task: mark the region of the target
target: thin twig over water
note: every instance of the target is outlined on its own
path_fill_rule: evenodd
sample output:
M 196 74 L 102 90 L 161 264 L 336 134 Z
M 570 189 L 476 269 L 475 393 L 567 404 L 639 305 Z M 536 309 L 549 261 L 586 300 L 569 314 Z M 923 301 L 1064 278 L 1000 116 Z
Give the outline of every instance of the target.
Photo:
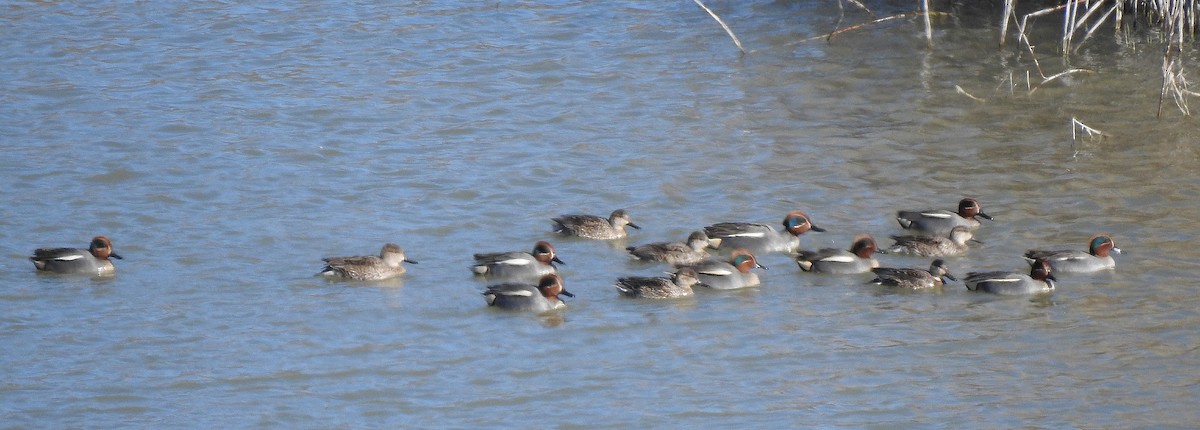
M 831 40 L 834 36 L 871 25 L 893 20 L 925 15 L 944 16 L 949 16 L 949 13 L 939 12 L 932 12 L 918 11 L 914 12 L 904 13 L 876 19 L 851 26 L 846 28 L 840 29 L 834 31 L 820 36 L 816 36 L 800 40 L 800 42 L 807 42 L 822 39 Z
M 962 88 L 958 85 L 955 85 L 955 89 L 957 94 L 963 95 L 975 101 L 980 102 L 986 102 L 986 100 L 982 98 L 977 97 L 969 93 Z
M 699 0 L 692 0 L 701 7 L 717 21 L 731 38 L 742 54 L 747 53 L 742 44 L 727 24 L 714 12 Z

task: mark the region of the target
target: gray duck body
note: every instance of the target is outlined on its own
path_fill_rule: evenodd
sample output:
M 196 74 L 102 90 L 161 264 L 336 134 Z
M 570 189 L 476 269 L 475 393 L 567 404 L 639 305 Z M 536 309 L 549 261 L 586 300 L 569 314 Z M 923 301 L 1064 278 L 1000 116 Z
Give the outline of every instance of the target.
M 694 264 L 709 258 L 710 254 L 706 250 L 709 246 L 709 237 L 702 231 L 696 231 L 689 236 L 686 242 L 660 242 L 628 247 L 627 251 L 638 260 L 664 262 L 673 266 Z
M 1073 250 L 1059 250 L 1055 251 L 1029 250 L 1023 255 L 1030 263 L 1040 259 L 1046 260 L 1050 265 L 1054 273 L 1087 273 L 1115 269 L 1115 260 L 1111 254 L 1120 254 L 1121 250 L 1115 246 L 1115 242 L 1108 235 L 1096 235 L 1089 239 L 1089 251 Z
M 30 258 L 37 271 L 62 274 L 86 274 L 94 276 L 106 276 L 115 274 L 115 266 L 109 258 L 123 259 L 113 251 L 112 241 L 105 236 L 96 236 L 90 241 L 88 249 L 66 248 L 42 248 L 36 249 Z
M 714 247 L 721 249 L 746 249 L 756 255 L 779 252 L 793 254 L 800 250 L 800 235 L 809 231 L 824 232 L 825 230 L 813 224 L 808 216 L 804 212 L 795 211 L 786 215 L 782 223 L 784 228 L 781 232 L 768 224 L 739 222 L 723 222 L 704 227 L 705 232 L 713 243 Z
M 626 225 L 640 230 L 640 227 L 632 222 L 630 217 L 624 209 L 619 209 L 612 212 L 607 219 L 593 215 L 567 214 L 551 219 L 555 223 L 554 231 L 561 234 L 599 240 L 609 240 L 627 237 Z
M 949 280 L 956 280 L 950 272 L 943 260 L 938 259 L 932 262 L 929 269 L 907 268 L 876 268 L 871 270 L 877 277 L 869 282 L 885 286 L 907 289 L 927 289 L 940 288 Z
M 475 263 L 471 268 L 472 272 L 487 279 L 498 280 L 522 280 L 530 282 L 535 282 L 543 276 L 558 273 L 553 263 L 566 264 L 557 257 L 553 246 L 549 243 L 544 241 L 538 241 L 531 252 L 505 252 L 483 253 L 473 254 Z
M 659 299 L 680 298 L 694 295 L 693 286 L 699 282 L 698 275 L 694 269 L 684 267 L 670 277 L 625 277 L 618 279 L 615 285 L 616 289 L 622 294 L 629 297 Z
M 963 226 L 973 231 L 980 227 L 980 222 L 976 217 L 992 220 L 992 217 L 982 212 L 979 202 L 972 198 L 965 198 L 960 201 L 957 211 L 941 210 L 909 210 L 899 211 L 896 218 L 901 227 L 918 235 L 937 236 L 947 236 L 954 227 Z
M 974 241 L 972 231 L 963 225 L 952 228 L 948 236 L 905 235 L 901 236 L 890 236 L 895 242 L 891 247 L 887 248 L 887 252 L 927 257 L 940 257 L 961 256 L 969 250 L 968 241 Z
M 1024 295 L 1051 292 L 1056 288 L 1055 279 L 1051 272 L 1050 264 L 1045 260 L 1036 260 L 1033 264 L 1029 275 L 1018 273 L 1000 271 L 978 272 L 967 273 L 964 283 L 969 290 L 1001 295 Z
M 565 307 L 567 305 L 557 296 L 562 295 L 574 297 L 570 292 L 566 291 L 559 276 L 555 274 L 550 274 L 542 277 L 538 284 L 514 283 L 506 283 L 491 285 L 482 293 L 488 306 L 512 311 L 531 312 L 544 312 Z
M 389 243 L 384 245 L 378 256 L 329 257 L 322 260 L 326 263 L 319 274 L 327 277 L 345 279 L 371 281 L 389 279 L 403 275 L 407 271 L 402 263 L 418 264 L 417 262 L 407 258 L 402 248 L 395 244 Z

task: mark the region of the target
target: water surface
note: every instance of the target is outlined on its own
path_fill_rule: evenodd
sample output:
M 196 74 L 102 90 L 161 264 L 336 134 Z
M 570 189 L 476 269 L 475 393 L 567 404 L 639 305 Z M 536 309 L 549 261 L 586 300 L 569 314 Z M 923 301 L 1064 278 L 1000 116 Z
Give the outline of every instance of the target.
M 1142 36 L 1098 35 L 1066 63 L 1053 51 L 1055 25 L 1047 24 L 1038 58 L 1048 74 L 1075 66 L 1092 70 L 1027 92 L 1024 75 L 1038 71 L 1019 46 L 998 49 L 993 11 L 964 11 L 934 22 L 935 49 L 927 49 L 919 22 L 902 20 L 841 35 L 829 43 L 800 40 L 834 30 L 836 2 L 711 2 L 751 52 L 741 57 L 716 23 L 692 3 L 584 2 L 389 5 L 364 2 L 257 6 L 208 1 L 99 4 L 14 3 L 0 14 L 6 42 L 0 64 L 1 187 L 0 228 L 0 417 L 11 427 L 760 427 L 1191 427 L 1198 419 L 1196 260 L 1187 244 L 1197 240 L 1197 121 L 1169 107 L 1156 119 L 1162 50 Z M 666 267 L 632 263 L 623 246 L 682 238 L 698 227 L 721 221 L 779 222 L 788 211 L 803 210 L 829 232 L 805 235 L 805 248 L 842 247 L 863 231 L 888 245 L 896 209 L 950 208 L 963 196 L 975 196 L 995 219 L 978 234 L 986 244 L 949 263 L 953 271 L 1027 270 L 1019 255 L 1030 247 L 1082 248 L 1093 233 L 1110 232 L 1124 251 L 1114 272 L 1061 278 L 1059 291 L 1039 297 L 999 298 L 974 294 L 955 283 L 936 293 L 895 293 L 864 284 L 870 277 L 803 274 L 786 255 L 763 255 L 763 287 L 663 302 L 619 298 L 611 283 L 619 276 L 660 274 Z M 567 288 L 577 295 L 563 312 L 539 317 L 487 310 L 467 267 L 473 252 L 528 249 L 544 238 L 557 245 Z M 123 257 L 116 277 L 105 279 L 37 275 L 26 257 L 38 246 L 82 246 L 97 233 L 111 236 Z M 373 253 L 392 240 L 419 262 L 404 279 L 375 283 L 328 282 L 315 276 L 321 257 Z M 554 237 L 548 219 L 562 213 L 605 213 L 625 207 L 643 229 L 614 244 Z M 1104 139 L 1071 140 L 1071 118 L 1106 132 Z M 920 258 L 880 256 L 886 266 L 928 266 Z M 849 10 L 846 23 L 869 18 Z M 957 85 L 983 101 L 956 94 Z

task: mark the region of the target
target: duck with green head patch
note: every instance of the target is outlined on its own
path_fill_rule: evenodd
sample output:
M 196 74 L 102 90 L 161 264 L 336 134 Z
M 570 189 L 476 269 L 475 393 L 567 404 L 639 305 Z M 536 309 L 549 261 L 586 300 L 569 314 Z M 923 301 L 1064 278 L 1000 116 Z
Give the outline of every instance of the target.
M 731 249 L 743 248 L 757 254 L 780 252 L 794 254 L 800 250 L 800 241 L 799 236 L 808 231 L 824 232 L 825 230 L 813 224 L 810 219 L 804 212 L 795 211 L 786 215 L 782 223 L 784 229 L 780 231 L 766 224 L 739 222 L 721 222 L 703 228 L 716 248 Z
M 1089 251 L 1073 250 L 1059 250 L 1055 251 L 1035 250 L 1029 250 L 1024 254 L 1024 258 L 1031 262 L 1041 259 L 1047 260 L 1053 271 L 1057 273 L 1086 273 L 1115 269 L 1115 261 L 1111 254 L 1120 254 L 1121 250 L 1115 246 L 1115 243 L 1110 236 L 1102 234 L 1093 236 L 1089 240 Z
M 767 269 L 758 263 L 753 254 L 748 250 L 739 248 L 733 251 L 728 260 L 711 259 L 692 265 L 682 266 L 677 269 L 690 268 L 696 272 L 699 280 L 699 285 L 715 289 L 737 289 L 757 286 L 761 283 L 758 275 L 751 270 L 755 268 Z

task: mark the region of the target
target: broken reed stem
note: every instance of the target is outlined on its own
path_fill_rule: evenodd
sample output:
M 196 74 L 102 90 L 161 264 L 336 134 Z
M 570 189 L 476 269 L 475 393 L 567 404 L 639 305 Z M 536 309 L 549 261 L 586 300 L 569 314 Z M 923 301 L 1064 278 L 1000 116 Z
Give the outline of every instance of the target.
M 1004 0 L 1000 45 L 1004 46 L 1011 18 L 1017 29 L 1017 41 L 1024 46 L 1031 56 L 1030 60 L 1043 81 L 1035 85 L 1030 77 L 1030 70 L 1026 71 L 1026 81 L 1029 94 L 1056 80 L 1075 73 L 1094 73 L 1088 70 L 1071 68 L 1048 77 L 1041 66 L 1030 37 L 1032 19 L 1054 13 L 1062 13 L 1060 51 L 1065 61 L 1071 54 L 1077 51 L 1105 24 L 1112 20 L 1118 32 L 1127 26 L 1125 12 L 1131 12 L 1158 24 L 1163 32 L 1166 45 L 1162 61 L 1162 84 L 1156 114 L 1161 117 L 1167 101 L 1173 101 L 1183 115 L 1191 115 L 1188 100 L 1193 97 L 1200 97 L 1200 93 L 1190 90 L 1185 71 L 1186 32 L 1193 35 L 1198 31 L 1197 23 L 1200 18 L 1200 8 L 1195 0 L 1154 0 L 1144 1 L 1122 0 L 1064 0 L 1062 4 L 1032 12 L 1018 17 L 1015 12 L 1017 0 Z
M 862 9 L 869 15 L 872 17 L 876 16 L 869 8 L 859 1 L 857 0 L 846 0 L 849 2 Z M 840 6 L 840 0 L 839 2 L 839 8 Z
M 1080 130 L 1087 134 L 1089 139 L 1094 139 L 1098 136 L 1102 138 L 1107 135 L 1103 132 L 1097 129 L 1088 126 L 1080 121 L 1075 117 L 1071 117 L 1072 139 L 1074 141 L 1078 141 L 1078 136 L 1075 130 Z
M 1000 47 L 1004 46 L 1007 34 L 1010 18 L 1015 19 L 1014 4 L 1015 0 L 1005 0 L 999 45 Z
M 929 0 L 922 0 L 922 7 L 924 14 L 924 19 L 925 31 L 928 47 L 932 49 L 933 47 L 931 23 L 929 12 Z
M 1196 94 L 1187 90 L 1188 84 L 1184 76 L 1183 69 L 1180 58 L 1182 52 L 1182 48 L 1178 46 L 1170 46 L 1164 56 L 1162 69 L 1163 77 L 1163 84 L 1161 89 L 1157 116 L 1161 117 L 1165 99 L 1169 95 L 1176 105 L 1184 115 L 1190 115 L 1190 110 L 1187 104 L 1187 96 Z
M 1084 37 L 1075 47 L 1071 52 L 1076 52 L 1092 35 L 1109 17 L 1120 10 L 1120 3 L 1115 3 L 1110 9 L 1089 28 Z
M 1063 13 L 1063 26 L 1061 36 L 1062 53 L 1068 52 L 1065 47 L 1070 45 L 1070 41 L 1071 37 L 1073 22 L 1076 17 L 1075 9 L 1076 10 L 1077 3 L 1072 1 L 1068 1 L 1063 5 L 1065 9 Z
M 1033 18 L 1062 10 L 1068 6 L 1066 5 L 1061 5 L 1045 9 L 1044 9 L 1027 14 L 1022 17 L 1018 26 L 1018 40 L 1025 42 L 1027 46 L 1031 46 L 1027 32 L 1029 18 Z
M 1030 95 L 1044 85 L 1052 81 L 1071 74 L 1078 73 L 1087 73 L 1091 74 L 1096 72 L 1090 70 L 1084 69 L 1069 69 L 1049 77 L 1045 77 L 1042 82 L 1033 87 L 1029 91 Z
M 1071 20 L 1072 22 L 1067 34 L 1064 35 L 1064 43 L 1062 47 L 1062 52 L 1064 55 L 1073 51 L 1071 48 L 1075 33 L 1082 27 L 1086 25 L 1089 19 L 1096 11 L 1100 10 L 1107 0 L 1099 0 L 1094 4 L 1090 4 L 1085 6 L 1087 10 L 1083 15 L 1077 19 L 1073 16 L 1078 12 L 1078 4 L 1071 8 L 1072 17 Z M 1108 14 L 1105 14 L 1105 16 L 1096 22 L 1091 28 L 1096 28 L 1099 24 L 1103 23 Z M 1088 35 L 1091 35 L 1089 30 Z M 1086 41 L 1087 37 L 1083 39 Z M 1083 41 L 1079 43 L 1082 45 Z
M 962 88 L 958 85 L 955 85 L 955 89 L 957 93 L 965 96 L 975 101 L 980 102 L 986 102 L 986 100 L 975 96 L 969 93 Z
M 1163 78 L 1158 107 L 1157 117 L 1161 117 L 1165 99 L 1169 95 L 1183 114 L 1190 115 L 1190 110 L 1187 103 L 1188 96 L 1195 96 L 1195 93 L 1189 90 L 1182 63 L 1183 51 L 1185 44 L 1183 31 L 1193 29 L 1190 25 L 1194 25 L 1194 17 L 1189 17 L 1184 7 L 1180 4 L 1170 9 L 1167 17 L 1170 23 L 1168 27 L 1167 48 L 1164 54 L 1162 70 Z
M 839 15 L 838 19 L 834 27 L 835 31 L 840 28 L 843 21 L 845 17 L 845 10 L 842 3 L 842 0 L 838 0 L 837 5 L 838 5 Z M 862 3 L 857 0 L 845 0 L 848 2 L 856 6 L 866 12 L 870 17 L 875 18 L 876 16 L 873 12 Z
M 1074 33 L 1078 31 L 1080 27 L 1084 26 L 1092 15 L 1102 7 L 1107 0 L 1099 0 L 1094 4 L 1086 6 L 1087 10 L 1082 17 L 1073 20 L 1073 24 L 1070 29 L 1071 37 L 1072 40 Z M 1076 6 L 1074 11 L 1078 11 L 1078 6 Z
M 1037 17 L 1058 11 L 1063 9 L 1068 5 L 1061 5 L 1055 7 L 1044 9 L 1027 14 L 1023 16 L 1018 24 L 1018 42 L 1024 43 L 1031 55 L 1031 58 L 1041 77 L 1045 78 L 1046 76 L 1042 69 L 1038 60 L 1032 43 L 1028 37 L 1028 22 L 1029 18 Z
M 838 19 L 834 27 L 835 31 L 840 28 L 845 16 L 845 11 L 841 0 L 837 2 L 839 13 Z
M 731 38 L 743 56 L 746 52 L 746 51 L 740 41 L 726 23 L 714 12 L 699 0 L 692 0 L 717 21 L 725 31 Z

